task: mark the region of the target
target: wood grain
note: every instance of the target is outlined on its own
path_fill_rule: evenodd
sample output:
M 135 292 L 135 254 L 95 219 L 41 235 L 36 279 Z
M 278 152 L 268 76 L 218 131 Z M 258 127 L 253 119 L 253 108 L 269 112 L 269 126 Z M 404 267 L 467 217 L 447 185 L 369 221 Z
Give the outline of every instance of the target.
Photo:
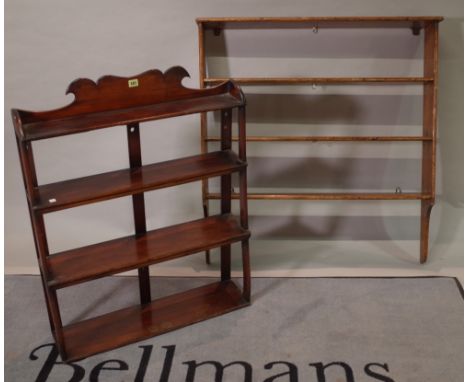
M 232 110 L 223 110 L 221 114 L 221 118 L 220 133 L 221 135 L 220 150 L 231 150 L 232 146 Z M 220 209 L 222 214 L 226 214 L 231 212 L 231 193 L 232 177 L 230 173 L 225 175 L 221 176 L 221 192 Z M 220 247 L 221 257 L 220 262 L 221 280 L 229 280 L 231 277 L 231 245 L 225 245 Z
M 61 288 L 86 281 L 169 260 L 226 244 L 247 239 L 250 235 L 249 231 L 241 227 L 236 219 L 229 214 L 223 214 L 150 231 L 143 235 L 133 235 L 63 252 L 49 256 L 48 261 L 49 275 L 48 286 L 55 288 Z
M 429 75 L 434 77 L 436 81 L 424 85 L 423 106 L 423 134 L 433 139 L 423 143 L 422 154 L 422 168 L 421 187 L 422 191 L 431 194 L 431 199 L 421 203 L 421 219 L 420 242 L 420 264 L 427 262 L 429 247 L 429 225 L 431 213 L 435 200 L 436 160 L 437 115 L 438 68 L 438 24 L 434 23 L 425 28 L 424 53 L 424 75 Z
M 136 124 L 127 125 L 127 137 L 130 168 L 134 169 L 143 167 L 142 166 L 140 134 L 139 123 L 134 123 Z M 135 233 L 137 235 L 142 235 L 147 232 L 146 223 L 145 202 L 143 193 L 132 194 L 132 202 Z M 151 295 L 149 269 L 148 267 L 143 267 L 138 269 L 138 273 L 140 294 L 140 300 L 142 304 L 148 304 L 151 300 Z
M 199 75 L 199 85 L 201 89 L 205 88 L 204 80 L 206 76 L 206 68 L 205 45 L 205 41 L 204 28 L 200 25 L 197 26 L 198 32 Z M 208 191 L 208 180 L 203 178 L 202 183 L 202 205 L 203 213 L 205 217 L 209 216 L 209 204 L 206 195 Z M 207 112 L 200 113 L 200 133 L 201 137 L 207 137 Z M 201 153 L 208 153 L 208 147 L 207 143 L 204 139 L 200 139 L 200 145 Z M 211 264 L 210 252 L 206 250 L 205 255 L 205 260 L 206 264 Z
M 238 287 L 231 281 L 224 281 L 211 284 L 157 300 L 145 306 L 136 306 L 123 309 L 101 316 L 73 324 L 64 327 L 65 343 L 67 351 L 67 362 L 74 361 L 108 350 L 164 333 L 241 308 L 250 305 L 242 296 Z
M 237 171 L 247 165 L 233 152 L 228 150 L 208 153 L 134 168 L 119 170 L 101 174 L 43 185 L 38 187 L 37 197 L 32 208 L 45 212 L 50 212 L 81 205 L 144 192 L 160 188 L 173 186 Z
M 120 125 L 126 125 L 138 122 L 144 122 L 161 119 L 197 113 L 213 110 L 218 110 L 235 107 L 242 105 L 245 102 L 228 93 L 213 95 L 176 102 L 171 102 L 146 106 L 139 106 L 129 109 L 120 109 L 80 115 L 63 119 L 48 119 L 43 121 L 33 120 L 31 122 L 23 124 L 21 128 L 17 133 L 21 139 L 26 141 L 43 139 L 85 132 Z

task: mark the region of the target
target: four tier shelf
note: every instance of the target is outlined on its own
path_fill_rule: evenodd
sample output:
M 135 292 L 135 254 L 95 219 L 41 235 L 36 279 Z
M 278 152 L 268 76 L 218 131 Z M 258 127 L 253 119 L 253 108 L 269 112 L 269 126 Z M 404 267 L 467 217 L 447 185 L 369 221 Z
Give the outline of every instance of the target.
M 279 136 L 247 136 L 246 142 L 422 142 L 421 192 L 396 193 L 382 192 L 298 193 L 248 193 L 248 199 L 258 200 L 421 200 L 420 229 L 420 263 L 426 262 L 428 254 L 428 244 L 430 212 L 435 202 L 435 173 L 438 67 L 438 23 L 444 19 L 440 17 L 242 17 L 216 18 L 197 18 L 198 27 L 200 86 L 208 88 L 223 82 L 226 78 L 213 77 L 209 75 L 207 60 L 209 49 L 206 45 L 207 33 L 212 33 L 220 39 L 224 30 L 247 30 L 253 37 L 256 30 L 297 30 L 312 29 L 316 32 L 322 29 L 362 29 L 370 31 L 381 28 L 400 29 L 408 29 L 408 36 L 424 34 L 423 73 L 419 76 L 371 77 L 284 77 L 258 76 L 238 77 L 227 74 L 238 84 L 244 86 L 273 86 L 322 84 L 331 85 L 370 85 L 374 84 L 385 85 L 406 84 L 423 86 L 423 120 L 422 133 L 418 136 L 292 136 L 287 134 Z M 209 142 L 217 142 L 221 138 L 208 135 L 206 114 L 201 115 L 201 142 L 202 152 L 207 152 Z M 218 199 L 222 196 L 209 190 L 208 182 L 204 181 L 202 188 L 204 212 L 208 214 L 209 200 Z M 233 198 L 239 198 L 238 193 L 233 193 Z M 209 252 L 206 259 L 209 261 Z
M 13 109 L 12 113 L 43 287 L 51 328 L 63 360 L 72 361 L 172 330 L 249 305 L 250 287 L 249 238 L 246 191 L 245 114 L 245 101 L 241 89 L 229 81 L 209 89 L 189 89 L 182 86 L 182 79 L 189 75 L 182 67 L 174 67 L 164 72 L 152 70 L 131 78 L 104 76 L 96 82 L 88 79 L 79 79 L 70 84 L 67 92 L 75 95 L 74 102 L 63 108 L 42 112 L 35 112 Z M 125 124 L 128 140 L 129 168 L 50 184 L 38 185 L 32 147 L 33 141 L 90 131 Z M 132 196 L 135 231 L 133 235 L 58 253 L 49 253 L 43 214 L 125 196 Z M 207 111 L 219 111 L 221 115 L 221 150 L 142 166 L 139 123 Z M 141 304 L 63 326 L 57 298 L 58 289 L 138 268 Z M 210 178 L 221 177 L 221 213 L 185 223 L 149 231 L 146 227 L 144 192 Z M 221 246 L 221 281 L 153 301 L 151 297 L 148 266 L 210 249 Z M 230 244 L 241 242 L 243 266 L 243 287 L 242 291 L 231 279 Z M 239 219 L 231 215 L 231 177 L 232 173 L 239 173 L 241 206 Z M 232 109 L 237 109 L 239 145 L 238 155 L 232 149 Z

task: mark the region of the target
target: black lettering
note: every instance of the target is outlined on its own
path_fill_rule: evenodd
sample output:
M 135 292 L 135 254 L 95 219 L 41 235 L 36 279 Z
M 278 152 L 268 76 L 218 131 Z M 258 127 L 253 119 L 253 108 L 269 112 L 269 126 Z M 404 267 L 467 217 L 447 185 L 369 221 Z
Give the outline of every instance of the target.
M 354 377 L 352 369 L 350 366 L 343 362 L 332 362 L 328 364 L 324 365 L 322 365 L 324 364 L 320 362 L 318 363 L 312 363 L 308 365 L 313 366 L 317 369 L 316 370 L 318 382 L 326 382 L 325 369 L 331 366 L 335 365 L 340 366 L 344 369 L 346 377 L 346 382 L 355 382 Z
M 71 378 L 68 382 L 77 382 L 82 381 L 85 374 L 85 370 L 81 366 L 71 363 L 65 363 L 57 360 L 59 356 L 59 354 L 55 344 L 46 344 L 40 346 L 36 348 L 30 353 L 29 358 L 31 360 L 37 360 L 36 352 L 43 348 L 50 347 L 51 349 L 46 360 L 39 373 L 36 379 L 36 382 L 46 382 L 55 364 L 56 365 L 67 365 L 73 369 L 73 374 Z
M 283 376 L 289 376 L 289 381 L 292 382 L 297 382 L 299 381 L 298 376 L 298 372 L 297 368 L 295 364 L 283 361 L 275 361 L 277 362 L 272 362 L 265 365 L 264 368 L 268 370 L 272 369 L 274 365 L 277 365 L 282 364 L 287 366 L 288 367 L 288 371 L 278 374 L 271 376 L 264 380 L 264 382 L 272 382 L 276 379 Z
M 110 360 L 104 361 L 98 364 L 91 370 L 90 377 L 90 382 L 98 382 L 99 375 L 102 370 L 112 370 L 117 371 L 128 370 L 128 364 L 123 361 L 114 359 Z M 118 367 L 114 367 L 106 366 L 106 364 L 110 364 L 111 363 L 117 363 Z
M 370 363 L 366 365 L 365 364 L 364 370 L 367 375 L 376 379 L 380 381 L 389 382 L 396 382 L 391 378 L 389 377 L 376 372 L 372 370 L 371 371 L 371 366 L 377 366 L 383 369 L 387 372 L 389 372 L 389 369 L 388 364 Z
M 214 382 L 222 382 L 224 370 L 226 368 L 233 365 L 239 365 L 243 366 L 245 371 L 245 375 L 244 382 L 252 382 L 252 367 L 249 363 L 242 361 L 235 361 L 230 363 L 223 366 L 220 362 L 214 361 L 207 361 L 199 363 L 195 361 L 189 361 L 183 363 L 188 365 L 187 375 L 186 378 L 186 382 L 195 382 L 195 375 L 197 367 L 204 365 L 213 365 L 215 368 L 215 375 Z
M 164 346 L 163 348 L 167 349 L 165 357 L 162 372 L 161 370 L 160 382 L 168 382 L 174 356 L 176 346 L 175 345 L 172 345 L 168 346 Z
M 143 346 L 138 346 L 143 349 L 143 352 L 134 382 L 143 382 L 144 380 L 152 351 L 153 346 L 151 345 L 147 345 Z

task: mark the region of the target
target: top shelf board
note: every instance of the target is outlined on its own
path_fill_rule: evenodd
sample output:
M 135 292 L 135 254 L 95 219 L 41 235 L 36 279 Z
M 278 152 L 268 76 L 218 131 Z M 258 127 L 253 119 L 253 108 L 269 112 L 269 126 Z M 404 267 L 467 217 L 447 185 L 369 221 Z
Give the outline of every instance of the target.
M 23 141 L 31 141 L 84 132 L 119 125 L 123 125 L 184 115 L 233 108 L 246 104 L 241 89 L 229 81 L 214 88 L 204 89 L 193 89 L 185 88 L 181 82 L 188 74 L 182 67 L 174 67 L 163 73 L 157 70 L 152 70 L 133 77 L 126 78 L 111 76 L 102 77 L 97 82 L 87 79 L 79 79 L 70 84 L 66 94 L 72 93 L 76 96 L 74 102 L 64 108 L 41 112 L 34 112 L 14 109 L 12 111 L 16 134 Z
M 229 94 L 221 94 L 200 98 L 196 98 L 174 102 L 144 106 L 127 109 L 121 109 L 104 112 L 84 114 L 80 116 L 36 122 L 23 125 L 23 141 L 29 141 L 43 139 L 72 134 L 84 132 L 119 125 L 123 125 L 197 113 L 236 107 L 243 104 L 240 100 Z
M 423 27 L 428 24 L 442 21 L 444 17 L 434 16 L 429 16 L 409 17 L 404 16 L 392 17 L 376 17 L 371 17 L 240 17 L 218 18 L 197 18 L 195 21 L 205 29 L 252 29 L 311 28 L 317 27 L 336 28 L 404 28 Z

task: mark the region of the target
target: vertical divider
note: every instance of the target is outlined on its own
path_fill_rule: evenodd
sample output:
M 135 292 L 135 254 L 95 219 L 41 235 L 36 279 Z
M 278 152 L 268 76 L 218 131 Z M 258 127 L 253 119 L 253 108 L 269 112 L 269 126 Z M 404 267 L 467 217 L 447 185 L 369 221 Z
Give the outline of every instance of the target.
M 232 109 L 221 110 L 221 150 L 230 150 L 232 147 Z M 232 175 L 229 174 L 221 176 L 221 213 L 223 214 L 231 212 L 231 195 Z M 229 280 L 231 277 L 231 245 L 221 246 L 221 280 Z
M 139 125 L 138 123 L 128 124 L 127 127 L 128 149 L 130 166 L 132 168 L 137 168 L 142 166 L 141 149 Z M 147 230 L 146 225 L 146 217 L 145 210 L 144 193 L 141 193 L 132 195 L 133 211 L 135 231 L 136 236 L 146 233 Z M 147 266 L 138 269 L 140 296 L 141 304 L 147 304 L 151 302 L 151 296 L 149 272 L 149 267 Z
M 422 167 L 421 192 L 432 195 L 430 199 L 421 201 L 420 247 L 420 263 L 425 263 L 428 258 L 430 213 L 435 202 L 435 182 L 437 123 L 437 106 L 438 68 L 438 24 L 436 21 L 426 24 L 424 31 L 424 76 L 433 78 L 433 82 L 428 82 L 424 84 L 423 107 L 423 136 L 430 138 L 430 140 L 421 142 L 423 146 L 422 153 Z
M 199 85 L 201 89 L 205 88 L 206 68 L 204 36 L 204 28 L 202 24 L 198 24 L 198 31 L 199 53 Z M 200 114 L 201 138 L 201 153 L 203 154 L 208 152 L 207 135 L 207 113 L 205 112 Z M 208 191 L 208 180 L 203 178 L 202 183 L 202 202 L 204 218 L 209 216 L 209 201 L 207 197 Z M 211 264 L 210 253 L 210 249 L 205 252 L 205 260 L 206 264 Z
M 240 208 L 240 221 L 243 228 L 247 230 L 249 229 L 248 222 L 248 211 L 247 188 L 247 167 L 244 167 L 239 174 L 239 186 Z M 250 301 L 251 297 L 251 272 L 250 265 L 249 242 L 247 239 L 242 242 L 242 253 L 243 275 L 243 296 L 246 301 Z M 243 106 L 238 108 L 238 133 L 239 139 L 238 143 L 239 157 L 240 160 L 246 162 L 246 125 L 245 106 Z

